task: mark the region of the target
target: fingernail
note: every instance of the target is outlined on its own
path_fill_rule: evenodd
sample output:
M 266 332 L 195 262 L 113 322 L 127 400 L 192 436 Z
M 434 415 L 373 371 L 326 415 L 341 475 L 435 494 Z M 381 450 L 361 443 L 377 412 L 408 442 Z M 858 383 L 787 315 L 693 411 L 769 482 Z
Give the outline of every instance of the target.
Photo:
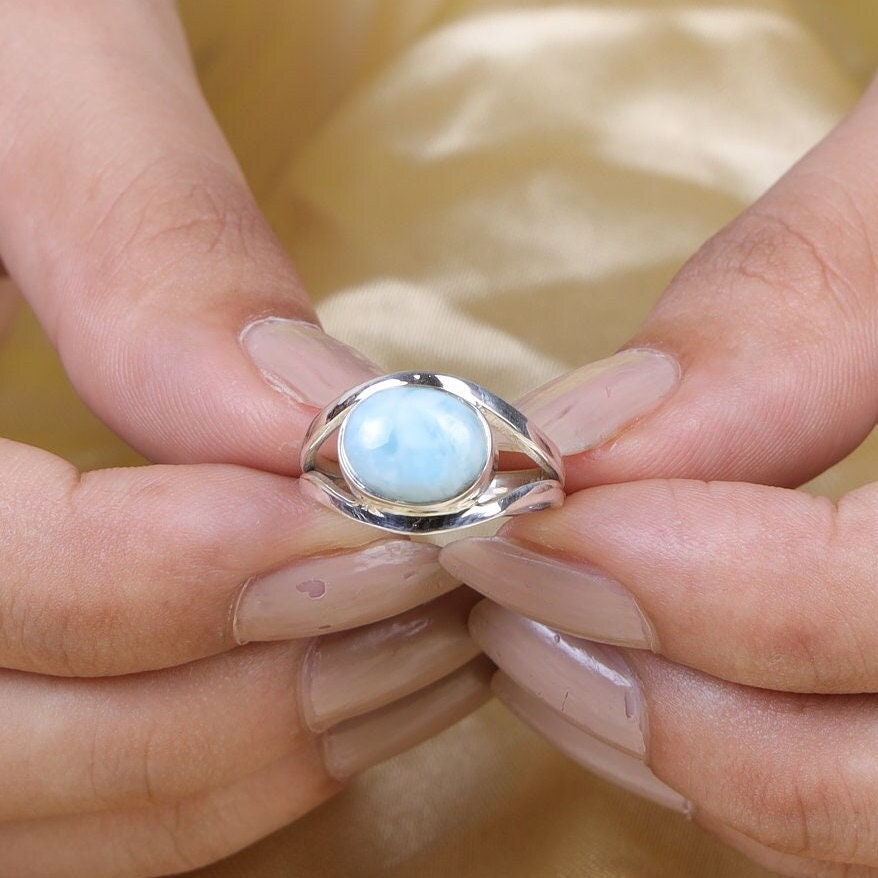
M 331 729 L 323 736 L 325 760 L 328 772 L 337 779 L 345 779 L 415 746 L 455 723 L 490 699 L 490 678 L 494 668 L 486 658 L 480 656 L 459 670 L 428 687 L 388 706 L 347 721 Z
M 625 427 L 655 409 L 679 384 L 680 368 L 676 361 L 665 353 L 646 349 L 631 349 L 576 369 L 527 394 L 519 400 L 517 407 L 542 428 L 554 440 L 563 455 L 576 454 L 595 448 L 610 439 Z
M 656 649 L 657 642 L 651 626 L 628 590 L 622 585 L 589 565 L 544 553 L 514 540 L 502 537 L 475 537 L 458 540 L 442 548 L 439 562 L 456 578 L 510 609 L 563 631 L 590 639 L 637 648 Z
M 473 638 L 490 658 L 517 684 L 558 712 L 568 721 L 610 744 L 642 759 L 646 754 L 645 729 L 646 714 L 639 683 L 621 653 L 615 649 L 555 632 L 546 626 L 520 616 L 488 600 L 477 605 L 470 615 L 470 630 Z
M 692 816 L 692 806 L 684 797 L 656 777 L 643 761 L 596 738 L 570 722 L 539 699 L 518 686 L 502 672 L 498 672 L 491 683 L 494 692 L 505 706 L 521 720 L 540 734 L 565 755 L 602 778 L 650 801 L 688 816 Z
M 457 587 L 458 582 L 438 565 L 438 548 L 430 544 L 397 539 L 376 541 L 356 550 L 302 559 L 292 564 L 250 580 L 242 589 L 234 614 L 233 632 L 237 642 L 280 640 L 308 637 L 362 625 L 403 612 L 437 597 Z
M 320 732 L 342 721 L 386 705 L 430 685 L 461 667 L 481 652 L 470 636 L 467 627 L 467 615 L 479 596 L 467 588 L 459 588 L 450 594 L 397 616 L 361 628 L 317 638 L 314 642 L 302 670 L 301 705 L 304 721 L 313 731 Z
M 293 397 L 298 402 L 321 408 L 343 392 L 382 373 L 380 369 L 351 347 L 325 334 L 320 327 L 306 322 L 280 318 L 267 318 L 252 323 L 242 331 L 241 342 L 245 350 L 272 386 Z

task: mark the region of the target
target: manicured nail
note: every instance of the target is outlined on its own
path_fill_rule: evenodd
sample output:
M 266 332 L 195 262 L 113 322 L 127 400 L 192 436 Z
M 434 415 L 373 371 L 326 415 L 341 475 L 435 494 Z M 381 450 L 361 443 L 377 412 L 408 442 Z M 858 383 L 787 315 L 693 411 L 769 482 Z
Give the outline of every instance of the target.
M 629 591 L 619 583 L 587 564 L 551 555 L 518 541 L 502 537 L 478 537 L 460 539 L 442 548 L 439 561 L 455 577 L 508 608 L 560 630 L 589 639 L 631 647 L 655 649 L 657 642 L 651 627 Z
M 340 722 L 391 703 L 432 684 L 461 667 L 478 655 L 480 651 L 470 636 L 467 627 L 467 615 L 480 596 L 466 588 L 458 588 L 450 594 L 397 616 L 359 628 L 315 639 L 302 670 L 301 705 L 304 721 L 314 731 L 322 731 Z
M 597 447 L 610 439 L 627 426 L 656 408 L 679 385 L 680 369 L 676 361 L 665 353 L 646 349 L 632 349 L 581 367 L 563 375 L 522 397 L 516 405 L 552 438 L 564 455 L 580 453 Z
M 242 332 L 241 343 L 256 365 L 272 385 L 301 403 L 321 407 L 345 391 L 382 373 L 378 367 L 352 348 L 325 334 L 321 328 L 311 323 L 281 318 L 267 318 L 252 323 Z
M 415 746 L 455 723 L 490 699 L 490 680 L 494 667 L 485 657 L 479 657 L 459 670 L 428 687 L 383 708 L 352 719 L 332 728 L 323 737 L 325 760 L 328 772 L 337 779 L 345 779 Z
M 503 704 L 526 724 L 539 733 L 559 750 L 573 760 L 608 781 L 669 809 L 691 816 L 693 807 L 684 797 L 656 777 L 643 761 L 602 741 L 569 722 L 545 703 L 515 684 L 508 676 L 499 671 L 492 680 L 492 688 Z
M 544 625 L 518 615 L 486 599 L 476 606 L 470 617 L 470 628 L 473 638 L 489 657 L 517 684 L 558 712 L 568 721 L 610 744 L 642 759 L 647 749 L 644 734 L 646 714 L 639 683 L 619 650 L 556 632 Z
M 356 550 L 301 559 L 290 565 L 250 580 L 242 589 L 234 615 L 233 631 L 238 642 L 294 639 L 313 636 L 366 624 L 403 612 L 437 597 L 457 587 L 458 582 L 438 565 L 438 548 L 430 544 L 398 539 L 387 539 L 371 543 Z

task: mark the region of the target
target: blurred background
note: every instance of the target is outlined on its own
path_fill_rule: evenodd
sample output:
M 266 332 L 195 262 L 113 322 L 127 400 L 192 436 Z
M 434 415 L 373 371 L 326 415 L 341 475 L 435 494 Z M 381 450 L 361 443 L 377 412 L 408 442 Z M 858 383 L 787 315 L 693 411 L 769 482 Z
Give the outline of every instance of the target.
M 610 354 L 632 333 L 682 262 L 824 135 L 855 101 L 878 60 L 878 5 L 869 0 L 761 2 L 500 2 L 496 0 L 336 0 L 326 3 L 285 0 L 183 0 L 181 7 L 204 89 L 267 215 L 293 256 L 327 329 L 391 370 L 415 367 L 460 373 L 511 398 L 576 365 Z M 765 875 L 682 820 L 599 781 L 555 752 L 492 703 L 440 737 L 365 774 L 342 795 L 292 827 L 197 875 L 216 878 L 372 878 L 495 878 L 656 878 Z M 22 308 L 0 360 L 0 434 L 48 448 L 87 468 L 133 464 L 141 461 L 79 404 L 32 316 Z M 878 445 L 873 439 L 809 487 L 834 496 L 878 475 Z

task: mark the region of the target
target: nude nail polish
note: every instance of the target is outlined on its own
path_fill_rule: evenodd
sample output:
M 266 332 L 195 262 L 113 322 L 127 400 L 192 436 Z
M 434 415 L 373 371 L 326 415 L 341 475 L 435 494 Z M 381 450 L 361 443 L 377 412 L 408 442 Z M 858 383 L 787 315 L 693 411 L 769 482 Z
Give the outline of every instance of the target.
M 643 760 L 609 745 L 574 725 L 535 696 L 518 686 L 502 672 L 498 672 L 492 682 L 492 689 L 503 704 L 522 721 L 544 737 L 550 743 L 574 761 L 606 780 L 650 801 L 690 817 L 693 810 L 691 804 L 684 797 L 660 780 L 648 767 Z
M 383 708 L 352 719 L 330 729 L 323 737 L 325 763 L 331 776 L 343 780 L 415 746 L 455 723 L 490 699 L 490 678 L 495 667 L 483 656 L 472 661 L 459 670 L 428 687 Z
M 250 324 L 241 334 L 241 345 L 272 386 L 289 395 L 297 402 L 320 407 L 351 388 L 383 373 L 379 368 L 354 349 L 324 333 L 320 327 L 308 322 L 279 318 L 266 318 Z
M 518 685 L 538 698 L 569 721 L 596 737 L 639 758 L 646 754 L 645 734 L 646 712 L 638 681 L 619 650 L 559 633 L 542 624 L 516 614 L 486 599 L 476 606 L 470 617 L 470 628 L 473 638 L 491 659 Z
M 453 576 L 506 607 L 563 631 L 597 641 L 638 648 L 656 649 L 657 643 L 652 628 L 630 592 L 622 585 L 595 568 L 580 562 L 550 554 L 528 544 L 503 537 L 478 537 L 460 539 L 442 548 L 439 561 Z
M 233 630 L 237 643 L 304 638 L 367 624 L 402 612 L 433 599 L 457 587 L 458 582 L 438 565 L 438 548 L 432 544 L 398 539 L 384 539 L 354 550 L 306 558 L 250 580 L 242 589 L 234 614 Z
M 566 374 L 527 394 L 519 400 L 517 406 L 552 438 L 563 455 L 577 454 L 600 446 L 626 427 L 653 410 L 673 392 L 680 380 L 680 368 L 676 361 L 665 353 L 648 349 L 629 349 L 605 359 L 585 365 Z
M 445 677 L 476 657 L 481 652 L 468 633 L 467 616 L 480 596 L 462 586 L 449 594 L 397 616 L 355 629 L 316 638 L 303 665 L 300 691 L 302 716 L 312 731 L 322 731 L 338 723 L 403 698 Z

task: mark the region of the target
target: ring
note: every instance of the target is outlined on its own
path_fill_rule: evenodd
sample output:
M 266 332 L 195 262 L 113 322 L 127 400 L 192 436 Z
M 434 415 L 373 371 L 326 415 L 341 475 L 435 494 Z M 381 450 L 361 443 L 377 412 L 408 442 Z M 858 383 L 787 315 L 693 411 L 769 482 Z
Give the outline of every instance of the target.
M 516 408 L 479 385 L 455 376 L 431 372 L 399 372 L 373 379 L 350 390 L 321 410 L 314 418 L 306 434 L 301 453 L 302 485 L 313 497 L 356 520 L 396 533 L 434 533 L 479 524 L 503 515 L 514 515 L 560 506 L 564 501 L 562 457 L 555 445 Z M 526 455 L 537 467 L 498 470 L 500 451 Z

